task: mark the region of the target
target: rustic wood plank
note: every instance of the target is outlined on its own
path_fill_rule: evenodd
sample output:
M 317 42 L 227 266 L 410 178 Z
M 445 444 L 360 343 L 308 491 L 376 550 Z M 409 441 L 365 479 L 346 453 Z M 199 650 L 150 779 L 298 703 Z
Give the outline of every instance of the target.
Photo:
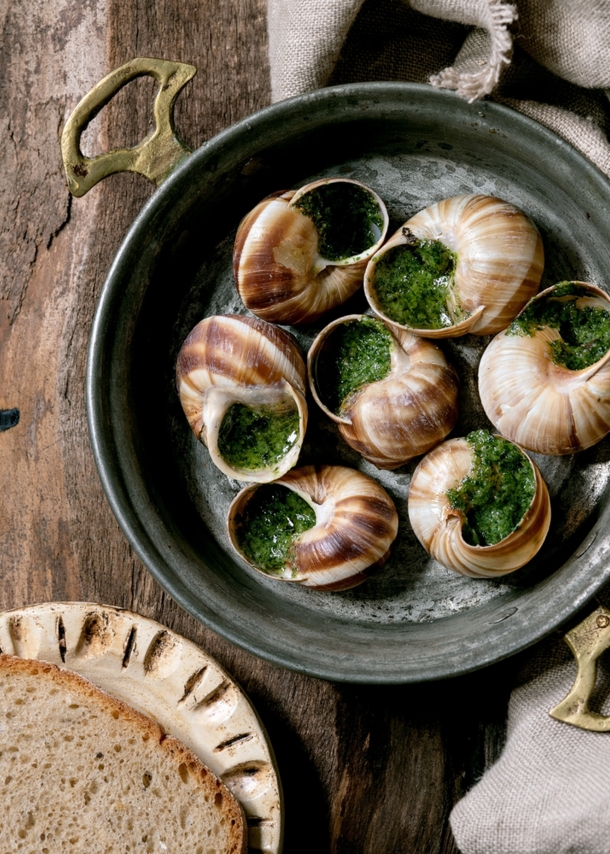
M 0 290 L 0 408 L 19 408 L 19 425 L 1 434 L 0 453 L 0 527 L 2 566 L 0 589 L 3 608 L 63 596 L 81 598 L 80 567 L 71 547 L 77 536 L 64 460 L 75 455 L 89 460 L 82 391 L 86 329 L 75 340 L 69 319 L 75 310 L 86 316 L 80 321 L 88 324 L 93 298 L 89 273 L 83 276 L 83 259 L 95 221 L 96 202 L 73 211 L 64 181 L 57 139 L 66 114 L 106 68 L 105 0 L 79 6 L 70 0 L 59 0 L 55 3 L 29 6 L 13 1 L 3 4 L 1 100 L 0 114 L 5 124 L 0 201 L 2 237 L 2 276 Z M 81 29 L 87 36 L 85 55 L 75 46 L 74 37 Z
M 140 54 L 192 62 L 200 69 L 179 100 L 176 117 L 180 133 L 192 148 L 269 101 L 264 0 L 132 0 L 55 0 L 35 5 L 7 0 L 0 6 L 2 29 L 0 111 L 5 143 L 1 152 L 0 409 L 19 408 L 19 424 L 0 433 L 0 609 L 49 600 L 82 599 L 127 607 L 160 621 L 197 642 L 220 660 L 248 691 L 268 729 L 275 749 L 286 794 L 286 852 L 417 852 L 421 854 L 456 851 L 447 823 L 450 807 L 494 754 L 485 755 L 485 744 L 501 737 L 509 671 L 502 665 L 480 674 L 437 685 L 384 687 L 337 685 L 291 673 L 258 660 L 214 635 L 178 607 L 145 570 L 125 540 L 105 500 L 93 462 L 87 432 L 84 393 L 87 343 L 96 302 L 107 270 L 131 222 L 153 189 L 141 178 L 129 175 L 113 176 L 80 201 L 70 201 L 61 170 L 57 137 L 66 117 L 81 96 L 108 70 Z M 93 123 L 83 142 L 88 153 L 138 141 L 150 128 L 152 85 L 147 79 L 130 85 Z

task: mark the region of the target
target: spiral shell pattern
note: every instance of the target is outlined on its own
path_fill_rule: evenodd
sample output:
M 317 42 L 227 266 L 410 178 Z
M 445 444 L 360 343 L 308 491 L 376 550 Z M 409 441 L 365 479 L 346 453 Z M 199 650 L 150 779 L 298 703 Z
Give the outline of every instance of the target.
M 540 234 L 531 220 L 513 205 L 500 199 L 483 195 L 464 195 L 440 201 L 418 213 L 408 220 L 370 261 L 365 274 L 365 293 L 372 309 L 387 322 L 395 323 L 384 314 L 375 294 L 375 268 L 381 257 L 392 248 L 409 242 L 409 231 L 416 239 L 438 241 L 457 254 L 454 287 L 460 305 L 470 316 L 450 326 L 439 329 L 413 329 L 419 334 L 430 338 L 458 337 L 467 333 L 482 335 L 494 334 L 505 328 L 537 291 L 544 266 L 544 252 Z
M 517 529 L 494 545 L 482 546 L 471 545 L 464 540 L 462 534 L 463 519 L 460 512 L 452 508 L 446 492 L 457 487 L 469 473 L 474 453 L 466 439 L 460 438 L 444 442 L 424 457 L 413 474 L 408 497 L 408 514 L 411 525 L 420 543 L 440 564 L 461 574 L 476 578 L 495 578 L 512 572 L 526 564 L 540 549 L 548 532 L 551 516 L 550 500 L 547 487 L 535 463 L 529 460 L 535 475 L 536 490 L 530 506 L 523 517 Z
M 232 315 L 222 315 L 207 318 L 198 323 L 186 338 L 177 358 L 176 381 L 181 404 L 187 419 L 197 438 L 206 445 L 216 466 L 230 477 L 245 481 L 267 482 L 276 478 L 296 464 L 307 426 L 307 408 L 305 400 L 306 368 L 299 346 L 292 335 L 257 318 Z M 296 406 L 299 416 L 299 438 L 279 464 L 255 471 L 235 470 L 223 458 L 218 447 L 218 435 L 226 410 L 236 401 L 250 407 L 288 405 Z
M 479 390 L 481 401 L 488 418 L 500 433 L 528 450 L 549 455 L 567 455 L 592 446 L 610 433 L 610 351 L 594 364 L 581 370 L 571 370 L 552 361 L 549 345 L 560 336 L 556 329 L 545 327 L 534 331 L 532 335 L 513 335 L 507 330 L 497 335 L 484 352 L 479 369 Z M 583 283 L 574 283 L 588 290 L 590 296 L 583 301 L 590 305 L 596 305 L 610 311 L 610 300 L 607 294 L 597 287 Z M 543 300 L 553 293 L 554 288 L 549 288 L 537 295 L 536 300 Z
M 339 416 L 330 411 L 319 395 L 316 384 L 317 358 L 327 338 L 339 324 L 360 319 L 360 315 L 349 315 L 328 325 L 314 341 L 308 355 L 308 371 L 310 387 L 316 401 L 327 415 L 338 424 L 339 433 L 351 447 L 380 469 L 395 469 L 438 444 L 448 435 L 457 420 L 459 382 L 457 374 L 438 347 L 408 330 L 385 324 L 392 338 L 390 371 L 386 378 L 363 386 L 350 400 Z
M 383 487 L 371 478 L 355 470 L 340 466 L 316 465 L 292 470 L 275 482 L 295 492 L 316 510 L 316 524 L 299 536 L 292 546 L 288 562 L 282 576 L 273 576 L 320 590 L 335 591 L 350 588 L 363 582 L 374 568 L 382 565 L 387 559 L 398 530 L 398 515 L 392 500 Z M 235 536 L 239 517 L 257 486 L 248 486 L 237 495 L 229 508 L 228 529 L 232 545 L 248 563 Z
M 333 308 L 343 303 L 361 287 L 367 261 L 381 245 L 387 232 L 388 218 L 385 206 L 377 194 L 358 182 L 347 179 L 327 179 L 306 185 L 297 191 L 292 190 L 274 193 L 259 203 L 241 222 L 236 237 L 233 259 L 233 272 L 238 291 L 245 305 L 252 313 L 269 322 L 296 325 L 311 323 Z M 385 223 L 379 240 L 360 255 L 338 261 L 329 261 L 321 257 L 318 251 L 318 233 L 312 220 L 293 205 L 307 192 L 321 185 L 341 181 L 363 187 L 375 198 Z

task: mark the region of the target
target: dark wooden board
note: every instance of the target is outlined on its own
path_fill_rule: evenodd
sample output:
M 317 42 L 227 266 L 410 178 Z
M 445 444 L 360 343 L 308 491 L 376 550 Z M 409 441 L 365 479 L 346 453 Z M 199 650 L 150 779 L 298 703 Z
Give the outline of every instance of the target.
M 270 733 L 286 794 L 286 854 L 310 851 L 437 854 L 457 851 L 447 823 L 451 807 L 495 756 L 501 744 L 506 704 L 514 661 L 444 683 L 404 687 L 335 685 L 281 670 L 234 647 L 201 626 L 170 599 L 133 554 L 108 507 L 92 460 L 87 431 L 84 394 L 87 342 L 96 302 L 107 270 L 129 226 L 153 188 L 136 175 L 113 176 L 80 200 L 70 200 L 62 172 L 58 140 L 64 121 L 81 96 L 107 71 L 136 56 L 154 56 L 194 63 L 199 73 L 178 100 L 176 119 L 181 136 L 193 148 L 237 120 L 269 103 L 265 0 L 131 0 L 49 0 L 41 5 L 8 0 L 1 5 L 0 118 L 3 133 L 0 178 L 0 410 L 19 409 L 19 423 L 0 432 L 0 610 L 46 601 L 85 600 L 126 607 L 160 621 L 193 640 L 218 659 L 246 689 Z M 87 154 L 137 142 L 150 128 L 153 85 L 146 79 L 129 85 L 94 122 L 82 142 Z

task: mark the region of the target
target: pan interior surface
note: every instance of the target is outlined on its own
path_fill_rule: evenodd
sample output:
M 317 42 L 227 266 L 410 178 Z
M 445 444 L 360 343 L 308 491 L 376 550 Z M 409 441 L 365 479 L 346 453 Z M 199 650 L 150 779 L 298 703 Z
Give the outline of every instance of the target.
M 87 383 L 90 428 L 97 465 L 112 508 L 134 548 L 156 578 L 192 615 L 226 638 L 264 658 L 305 673 L 331 679 L 374 683 L 420 681 L 468 672 L 516 652 L 545 635 L 575 612 L 609 577 L 606 487 L 610 478 L 610 439 L 569 458 L 533 455 L 550 489 L 553 516 L 547 541 L 531 564 L 495 581 L 467 579 L 444 568 L 428 557 L 410 529 L 406 509 L 408 487 L 417 459 L 393 472 L 380 472 L 344 444 L 332 422 L 309 400 L 310 421 L 299 464 L 328 463 L 355 467 L 380 481 L 395 501 L 401 521 L 397 540 L 389 562 L 360 587 L 332 595 L 267 578 L 249 568 L 230 548 L 225 521 L 229 503 L 243 485 L 220 474 L 186 424 L 176 393 L 174 376 L 177 353 L 189 330 L 206 315 L 225 313 L 247 314 L 233 283 L 232 245 L 240 219 L 265 195 L 321 177 L 346 176 L 375 188 L 389 208 L 391 233 L 414 213 L 441 199 L 472 192 L 499 196 L 530 215 L 542 234 L 546 260 L 541 288 L 568 279 L 592 282 L 607 290 L 610 265 L 610 194 L 608 181 L 570 146 L 530 120 L 495 104 L 468 105 L 451 94 L 412 84 L 359 84 L 326 90 L 278 104 L 227 130 L 195 152 L 153 196 L 128 234 L 105 283 L 92 334 Z M 489 426 L 477 394 L 477 365 L 490 338 L 465 337 L 440 343 L 461 377 L 460 416 L 452 437 Z M 319 324 L 294 331 L 305 353 L 320 329 L 335 317 L 367 310 L 360 293 Z

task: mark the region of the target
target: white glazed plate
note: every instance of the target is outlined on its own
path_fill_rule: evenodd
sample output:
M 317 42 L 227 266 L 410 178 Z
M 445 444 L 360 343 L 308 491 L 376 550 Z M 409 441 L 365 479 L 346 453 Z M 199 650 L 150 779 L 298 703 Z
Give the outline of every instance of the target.
M 78 673 L 108 693 L 157 721 L 163 730 L 180 740 L 228 786 L 243 807 L 249 827 L 249 850 L 258 854 L 281 854 L 283 826 L 281 787 L 271 747 L 264 729 L 246 695 L 224 670 L 196 645 L 156 622 L 125 610 L 88 603 L 73 602 L 41 604 L 0 614 L 0 652 L 24 658 L 43 660 Z

